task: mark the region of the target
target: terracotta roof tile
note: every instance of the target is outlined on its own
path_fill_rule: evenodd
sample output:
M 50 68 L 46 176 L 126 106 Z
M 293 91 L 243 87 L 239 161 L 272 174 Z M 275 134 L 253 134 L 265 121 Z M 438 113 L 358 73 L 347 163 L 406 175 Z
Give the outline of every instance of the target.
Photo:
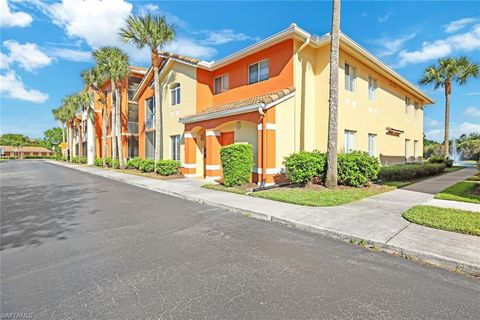
M 216 113 L 225 111 L 230 110 L 238 109 L 244 107 L 261 103 L 268 104 L 274 102 L 295 91 L 295 87 L 290 87 L 282 90 L 248 98 L 247 98 L 230 103 L 215 106 L 205 109 L 201 112 L 184 117 L 181 119 L 186 119 L 197 116 Z
M 21 147 L 5 146 L 0 146 L 5 152 L 14 152 L 12 151 L 17 150 L 20 152 L 47 152 L 52 153 L 54 152 L 44 147 L 28 146 Z
M 190 57 L 182 55 L 176 54 L 170 52 L 164 51 L 163 51 L 158 54 L 161 56 L 167 57 L 174 58 L 185 61 L 190 63 L 197 64 L 200 60 Z

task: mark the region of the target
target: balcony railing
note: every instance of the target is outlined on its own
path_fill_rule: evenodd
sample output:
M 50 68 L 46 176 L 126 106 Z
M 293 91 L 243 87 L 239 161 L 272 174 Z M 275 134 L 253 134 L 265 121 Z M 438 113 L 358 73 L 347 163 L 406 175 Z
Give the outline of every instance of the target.
M 139 129 L 138 128 L 138 122 L 134 122 L 130 121 L 128 123 L 128 133 L 132 133 L 134 134 L 138 133 Z

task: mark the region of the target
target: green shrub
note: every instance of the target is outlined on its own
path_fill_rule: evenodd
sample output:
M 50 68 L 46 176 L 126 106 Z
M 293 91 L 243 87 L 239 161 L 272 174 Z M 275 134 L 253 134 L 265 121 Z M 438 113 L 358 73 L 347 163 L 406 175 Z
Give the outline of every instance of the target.
M 37 156 L 27 155 L 22 157 L 24 158 L 22 159 L 52 159 L 55 157 L 51 156 Z
M 223 168 L 224 185 L 228 187 L 245 184 L 250 182 L 251 174 L 251 170 L 254 163 L 253 158 L 253 147 L 249 144 L 233 144 L 221 148 L 220 151 L 221 160 Z
M 134 157 L 136 158 L 129 159 L 126 164 L 127 168 L 132 169 L 139 169 L 140 164 L 143 159 L 138 157 Z
M 73 157 L 71 162 L 74 163 L 79 163 L 79 158 L 77 157 Z
M 285 165 L 287 178 L 293 183 L 303 184 L 304 185 L 312 181 L 313 178 L 318 177 L 323 180 L 323 178 L 326 168 L 325 169 L 326 161 L 326 155 L 318 151 L 308 152 L 303 151 L 296 153 L 294 153 L 284 158 L 283 164 Z
M 117 158 L 115 161 L 112 161 L 113 168 L 115 169 L 119 169 L 120 167 L 120 162 Z
M 377 158 L 370 156 L 368 153 L 359 151 L 354 151 L 349 153 L 341 154 L 338 157 L 338 177 L 339 183 L 348 186 L 359 187 L 364 185 L 370 181 L 377 179 L 381 166 Z
M 445 163 L 445 165 L 448 169 L 449 168 L 453 167 L 453 160 L 451 159 L 447 159 L 443 160 L 443 163 Z
M 150 159 L 142 159 L 140 162 L 139 166 L 139 170 L 143 172 L 153 172 L 155 168 L 155 164 L 154 160 Z
M 78 159 L 78 163 L 82 164 L 86 164 L 87 162 L 87 158 L 85 157 L 79 157 Z
M 433 175 L 444 171 L 445 167 L 445 163 L 425 163 L 421 164 L 407 164 L 387 166 L 382 168 L 379 174 L 379 178 L 383 181 L 405 181 L 412 180 L 427 176 Z
M 111 167 L 112 165 L 112 158 L 108 157 L 105 158 L 106 165 L 107 167 Z
M 56 154 L 55 156 L 55 160 L 59 161 L 63 160 L 63 156 L 60 154 Z
M 477 169 L 480 173 L 480 160 L 478 160 L 476 165 L 477 167 Z
M 176 175 L 180 173 L 181 164 L 179 161 L 173 160 L 158 160 L 155 166 L 156 170 L 156 172 L 160 175 L 165 176 Z
M 95 164 L 94 162 L 95 166 L 101 167 L 102 165 L 103 167 L 103 159 L 101 158 L 97 158 L 96 160 L 95 158 Z
M 439 164 L 444 163 L 445 159 L 443 156 L 433 156 L 428 159 L 429 164 L 430 163 L 435 163 Z

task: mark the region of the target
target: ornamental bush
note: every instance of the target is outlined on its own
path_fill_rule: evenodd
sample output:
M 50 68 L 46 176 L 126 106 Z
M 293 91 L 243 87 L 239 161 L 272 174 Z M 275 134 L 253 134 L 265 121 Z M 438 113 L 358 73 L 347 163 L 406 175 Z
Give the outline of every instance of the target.
M 442 156 L 433 156 L 428 159 L 429 164 L 430 163 L 438 163 L 436 164 L 441 163 L 439 164 L 443 163 L 444 163 L 445 158 Z
M 180 173 L 181 164 L 180 161 L 172 160 L 158 160 L 155 166 L 157 174 L 164 176 L 177 175 Z
M 443 172 L 445 168 L 445 163 L 425 163 L 421 164 L 406 164 L 387 166 L 382 168 L 379 174 L 379 178 L 383 181 L 406 181 L 416 179 L 423 177 L 432 175 Z
M 95 166 L 99 166 L 99 167 L 103 166 L 103 160 L 102 158 L 99 158 L 95 159 Z
M 356 187 L 362 186 L 373 180 L 376 180 L 380 171 L 381 166 L 377 158 L 371 156 L 366 152 L 354 151 L 352 152 L 338 155 L 338 179 L 340 184 Z
M 79 163 L 79 158 L 77 157 L 73 157 L 71 161 L 73 163 Z
M 154 160 L 150 159 L 142 159 L 139 164 L 138 169 L 143 172 L 153 172 L 155 168 L 155 164 Z
M 223 168 L 224 184 L 226 187 L 242 185 L 250 182 L 252 167 L 254 163 L 253 158 L 253 147 L 249 144 L 233 144 L 221 148 L 220 151 L 221 160 Z
M 86 164 L 87 162 L 87 158 L 85 157 L 79 157 L 78 160 L 77 160 L 79 164 Z
M 301 184 L 304 185 L 313 180 L 313 178 L 317 177 L 323 180 L 326 169 L 326 154 L 318 151 L 308 152 L 302 151 L 297 153 L 294 153 L 284 158 L 283 164 L 285 165 L 287 178 L 293 183 Z
M 139 169 L 140 164 L 143 159 L 138 157 L 134 157 L 136 158 L 129 159 L 126 164 L 127 168 L 132 169 Z

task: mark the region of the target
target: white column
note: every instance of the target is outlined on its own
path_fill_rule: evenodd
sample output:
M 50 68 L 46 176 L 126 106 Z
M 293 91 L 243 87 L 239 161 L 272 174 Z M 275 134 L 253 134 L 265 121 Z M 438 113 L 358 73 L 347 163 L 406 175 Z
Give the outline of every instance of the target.
M 87 164 L 90 165 L 94 165 L 95 159 L 95 128 L 94 123 L 92 117 L 91 117 L 87 115 Z

